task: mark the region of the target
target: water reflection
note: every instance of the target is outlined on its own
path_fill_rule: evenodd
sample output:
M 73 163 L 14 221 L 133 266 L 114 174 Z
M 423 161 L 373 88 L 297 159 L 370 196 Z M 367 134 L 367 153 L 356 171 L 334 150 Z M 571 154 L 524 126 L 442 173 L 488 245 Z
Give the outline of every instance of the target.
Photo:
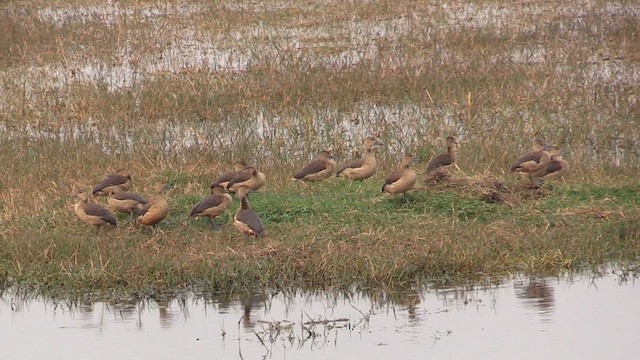
M 554 288 L 547 283 L 547 279 L 532 278 L 525 284 L 515 284 L 515 296 L 520 299 L 521 299 L 524 304 L 536 310 L 541 319 L 549 321 L 551 320 L 551 313 L 553 312 L 555 305 L 554 292 Z
M 98 359 L 129 358 L 138 357 L 159 359 L 217 357 L 237 359 L 306 357 L 312 359 L 369 357 L 373 359 L 404 358 L 483 358 L 487 357 L 529 359 L 550 358 L 565 359 L 634 358 L 637 354 L 634 344 L 639 340 L 636 321 L 640 316 L 640 287 L 635 286 L 635 275 L 610 273 L 601 277 L 545 278 L 516 278 L 506 282 L 453 288 L 341 294 L 315 293 L 259 293 L 201 298 L 186 293 L 171 299 L 128 301 L 57 301 L 33 297 L 15 290 L 5 291 L 0 298 L 0 326 L 5 327 L 0 342 L 4 358 L 38 359 L 47 353 L 47 358 L 84 359 L 89 354 Z

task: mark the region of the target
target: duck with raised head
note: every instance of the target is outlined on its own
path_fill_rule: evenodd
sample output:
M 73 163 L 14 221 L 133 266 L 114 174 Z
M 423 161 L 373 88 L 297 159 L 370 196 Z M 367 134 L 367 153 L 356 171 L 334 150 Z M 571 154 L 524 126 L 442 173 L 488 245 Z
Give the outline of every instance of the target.
M 550 161 L 550 154 L 545 148 L 544 142 L 538 139 L 534 143 L 531 151 L 520 156 L 510 167 L 510 172 L 518 172 L 527 174 L 530 180 L 537 176 L 541 176 L 540 172 L 546 168 Z
M 442 171 L 456 165 L 457 155 L 457 147 L 458 143 L 456 139 L 452 136 L 448 136 L 446 139 L 447 152 L 438 155 L 431 159 L 428 164 L 426 171 L 427 177 L 434 174 L 434 173 Z
M 240 172 L 232 179 L 228 182 L 226 187 L 229 192 L 236 193 L 241 186 L 247 186 L 251 190 L 256 191 L 266 183 L 266 178 L 265 174 L 257 170 L 253 167 L 248 167 Z
M 78 201 L 74 206 L 74 212 L 80 220 L 90 225 L 96 226 L 97 232 L 100 227 L 107 225 L 113 226 L 117 226 L 117 221 L 115 216 L 105 208 L 94 202 L 90 196 L 83 192 L 77 195 Z
M 364 154 L 363 158 L 351 162 L 344 165 L 338 170 L 336 175 L 351 180 L 363 180 L 373 176 L 376 172 L 378 166 L 375 154 L 375 151 L 385 144 L 373 135 L 364 139 L 363 143 L 364 149 Z
M 131 189 L 132 185 L 132 178 L 130 173 L 125 169 L 120 169 L 114 174 L 109 175 L 103 179 L 103 180 L 93 187 L 92 192 L 93 196 L 109 195 L 113 193 L 117 190 L 127 191 Z
M 169 205 L 163 193 L 172 188 L 171 185 L 163 183 L 157 183 L 154 188 L 156 195 L 143 206 L 140 210 L 136 212 L 137 216 L 136 220 L 139 225 L 150 226 L 155 230 L 156 224 L 164 220 L 168 216 L 170 209 Z
M 218 178 L 212 181 L 210 188 L 212 189 L 218 185 L 220 185 L 226 189 L 228 182 L 232 180 L 234 177 L 238 176 L 241 172 L 247 168 L 247 166 L 245 162 L 241 160 L 237 160 L 234 165 L 234 170 L 228 172 L 224 174 Z
M 247 194 L 251 189 L 246 186 L 240 186 L 235 194 L 241 199 L 241 205 L 235 214 L 233 224 L 243 235 L 250 236 L 263 237 L 265 231 L 261 220 L 257 213 L 250 208 L 247 198 Z
M 402 160 L 398 169 L 391 174 L 386 178 L 381 190 L 383 192 L 391 194 L 399 194 L 401 193 L 406 194 L 406 192 L 412 189 L 416 182 L 417 178 L 416 172 L 411 168 L 416 158 L 415 156 L 405 155 Z
M 132 192 L 125 191 L 120 188 L 116 188 L 111 194 L 107 196 L 107 202 L 112 210 L 120 212 L 129 214 L 129 221 L 133 218 L 134 213 L 140 211 L 148 201 L 141 196 Z
M 215 228 L 214 218 L 220 215 L 229 208 L 232 201 L 232 198 L 230 194 L 226 192 L 225 188 L 221 185 L 216 185 L 211 190 L 211 195 L 207 196 L 199 203 L 193 207 L 190 213 L 190 217 L 207 217 L 211 225 Z
M 294 175 L 294 179 L 306 182 L 307 181 L 317 181 L 325 179 L 333 175 L 336 170 L 337 165 L 330 150 L 325 150 L 320 153 L 318 158 L 310 162 L 301 170 Z

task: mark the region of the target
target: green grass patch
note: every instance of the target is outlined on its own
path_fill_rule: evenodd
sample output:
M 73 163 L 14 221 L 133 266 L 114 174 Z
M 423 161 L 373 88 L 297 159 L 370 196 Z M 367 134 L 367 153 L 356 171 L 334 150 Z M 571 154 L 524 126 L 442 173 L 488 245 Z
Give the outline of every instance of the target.
M 375 179 L 353 184 L 337 179 L 301 187 L 294 184 L 270 191 L 249 194 L 250 205 L 261 217 L 268 231 L 264 239 L 245 238 L 229 223 L 239 204 L 235 199 L 231 210 L 218 218 L 219 229 L 213 229 L 205 219 L 190 219 L 187 212 L 201 197 L 185 194 L 180 186 L 170 193 L 171 215 L 158 226 L 160 232 L 154 235 L 125 221 L 126 216 L 120 216 L 121 227 L 97 232 L 76 220 L 67 199 L 64 212 L 53 208 L 37 216 L 1 228 L 3 245 L 0 249 L 0 280 L 7 284 L 30 284 L 44 291 L 65 289 L 70 291 L 109 290 L 160 292 L 176 288 L 199 287 L 212 291 L 236 291 L 258 287 L 350 288 L 399 287 L 417 283 L 447 283 L 514 272 L 543 273 L 581 269 L 609 262 L 637 260 L 640 249 L 640 213 L 635 205 L 640 197 L 630 186 L 607 188 L 587 185 L 553 184 L 544 188 L 544 195 L 534 199 L 524 199 L 517 205 L 488 202 L 474 194 L 445 183 L 415 190 L 405 196 L 391 197 L 380 193 Z

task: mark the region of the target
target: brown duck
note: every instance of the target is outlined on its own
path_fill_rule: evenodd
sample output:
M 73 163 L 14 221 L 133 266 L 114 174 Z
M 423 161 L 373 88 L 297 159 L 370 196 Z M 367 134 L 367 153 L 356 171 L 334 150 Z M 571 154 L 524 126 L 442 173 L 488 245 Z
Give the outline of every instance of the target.
M 405 155 L 402 160 L 398 169 L 387 177 L 382 187 L 381 191 L 391 194 L 407 193 L 415 184 L 417 179 L 417 174 L 411 167 L 415 160 L 415 156 Z
M 219 216 L 227 209 L 228 209 L 232 201 L 232 197 L 227 193 L 222 185 L 217 185 L 212 188 L 212 194 L 206 197 L 198 204 L 193 207 L 190 214 L 191 217 L 207 217 L 212 226 L 215 226 L 213 221 L 215 217 Z
M 132 185 L 132 178 L 129 172 L 125 169 L 121 169 L 114 174 L 109 175 L 105 178 L 99 183 L 93 187 L 92 192 L 93 196 L 109 195 L 113 193 L 118 189 L 120 190 L 127 191 L 131 189 Z
M 560 147 L 556 146 L 552 146 L 548 151 L 550 156 L 550 160 L 548 164 L 542 169 L 530 174 L 532 178 L 542 178 L 546 179 L 551 178 L 558 177 L 565 173 L 568 169 L 568 163 L 560 157 Z
M 155 225 L 162 221 L 168 216 L 170 209 L 167 201 L 163 193 L 172 187 L 169 184 L 159 183 L 154 188 L 156 195 L 150 200 L 138 211 L 136 220 L 140 225 L 151 226 L 155 229 Z
M 234 170 L 228 172 L 216 179 L 211 183 L 210 188 L 214 188 L 215 186 L 220 185 L 226 189 L 228 182 L 238 175 L 248 167 L 245 162 L 239 159 L 234 165 Z
M 530 180 L 532 178 L 541 176 L 550 161 L 550 154 L 545 149 L 544 143 L 540 140 L 536 140 L 532 147 L 533 151 L 524 154 L 517 159 L 510 167 L 510 172 L 519 172 L 528 174 Z
M 239 173 L 232 179 L 228 183 L 226 188 L 229 192 L 236 193 L 241 186 L 247 186 L 251 190 L 257 190 L 261 187 L 266 183 L 266 178 L 265 174 L 257 170 L 253 167 L 248 167 Z
M 436 156 L 429 161 L 426 172 L 428 176 L 438 171 L 441 171 L 447 169 L 452 166 L 454 166 L 457 159 L 457 147 L 458 141 L 452 136 L 448 136 L 446 140 L 447 152 Z
M 124 213 L 128 213 L 130 215 L 129 220 L 131 220 L 134 214 L 134 213 L 138 212 L 146 205 L 148 201 L 140 195 L 130 192 L 121 190 L 121 188 L 116 188 L 107 198 L 107 202 L 112 210 Z
M 385 144 L 376 138 L 376 137 L 372 136 L 366 138 L 363 143 L 365 153 L 363 158 L 359 160 L 356 160 L 344 165 L 337 171 L 337 175 L 352 180 L 364 180 L 374 175 L 377 169 L 377 162 L 375 154 L 375 150 L 384 145 Z
M 97 230 L 101 227 L 106 225 L 117 226 L 117 221 L 114 215 L 105 208 L 94 202 L 91 199 L 86 193 L 77 194 L 78 200 L 74 207 L 74 211 L 80 220 L 86 223 L 95 226 Z
M 318 158 L 308 163 L 304 168 L 294 175 L 294 179 L 302 181 L 317 181 L 325 179 L 333 175 L 336 170 L 337 165 L 330 151 L 325 150 L 320 153 Z
M 247 199 L 247 193 L 251 190 L 246 186 L 241 186 L 238 190 L 236 194 L 241 200 L 241 206 L 237 211 L 234 217 L 233 225 L 244 235 L 249 236 L 264 237 L 264 228 L 260 218 L 257 213 L 250 208 Z
M 569 169 L 568 163 L 559 155 L 551 155 L 550 163 L 546 168 L 543 177 L 544 179 L 559 177 L 566 173 Z

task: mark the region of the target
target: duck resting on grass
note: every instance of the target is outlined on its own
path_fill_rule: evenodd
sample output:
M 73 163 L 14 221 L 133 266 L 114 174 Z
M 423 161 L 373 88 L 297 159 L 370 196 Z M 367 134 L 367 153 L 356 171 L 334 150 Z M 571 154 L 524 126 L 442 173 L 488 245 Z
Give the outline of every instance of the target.
M 109 175 L 96 185 L 95 185 L 92 190 L 93 197 L 105 195 L 109 195 L 113 193 L 118 190 L 127 191 L 131 189 L 132 185 L 132 178 L 129 172 L 125 169 L 120 169 L 114 174 Z
M 105 226 L 117 226 L 117 221 L 115 216 L 105 208 L 94 202 L 90 196 L 83 192 L 77 195 L 78 201 L 74 206 L 74 211 L 77 216 L 82 222 L 95 226 L 97 232 L 99 232 L 100 227 Z
M 452 167 L 457 167 L 456 163 L 457 157 L 457 147 L 458 143 L 456 139 L 452 136 L 448 136 L 446 139 L 447 152 L 440 154 L 436 156 L 430 160 L 427 166 L 426 173 L 426 182 L 436 178 L 440 175 L 442 175 Z
M 398 169 L 391 174 L 386 178 L 381 190 L 383 192 L 391 194 L 399 194 L 401 193 L 406 195 L 406 192 L 412 189 L 416 182 L 417 178 L 416 172 L 412 168 L 412 164 L 416 161 L 416 156 L 405 155 L 402 160 Z
M 211 189 L 219 185 L 226 189 L 229 181 L 230 181 L 237 176 L 244 170 L 248 167 L 245 162 L 241 160 L 237 160 L 234 165 L 234 170 L 228 172 L 224 174 L 218 178 L 213 181 L 210 186 Z
M 569 167 L 567 162 L 559 154 L 553 154 L 553 148 L 552 150 L 550 161 L 548 165 L 545 169 L 544 175 L 542 177 L 546 179 L 561 177 L 568 171 Z
M 566 161 L 562 159 L 559 155 L 560 151 L 560 147 L 556 146 L 552 146 L 544 149 L 549 153 L 550 159 L 548 164 L 544 167 L 535 172 L 529 174 L 532 179 L 538 182 L 533 185 L 541 185 L 547 179 L 549 179 L 562 176 L 568 169 L 568 165 Z
M 193 207 L 190 213 L 190 217 L 207 217 L 211 225 L 215 228 L 214 219 L 228 209 L 232 201 L 232 197 L 226 191 L 222 185 L 217 185 L 212 187 L 211 194 L 203 199 L 202 201 Z
M 228 182 L 226 188 L 229 192 L 236 193 L 241 186 L 247 186 L 251 190 L 255 191 L 262 187 L 266 182 L 266 178 L 265 174 L 257 170 L 253 167 L 248 167 L 240 172 L 232 179 Z
M 250 188 L 246 186 L 241 186 L 235 194 L 241 199 L 241 205 L 235 214 L 233 224 L 240 232 L 246 236 L 250 236 L 263 237 L 265 231 L 261 220 L 257 213 L 250 208 L 247 198 L 247 195 L 250 190 Z

